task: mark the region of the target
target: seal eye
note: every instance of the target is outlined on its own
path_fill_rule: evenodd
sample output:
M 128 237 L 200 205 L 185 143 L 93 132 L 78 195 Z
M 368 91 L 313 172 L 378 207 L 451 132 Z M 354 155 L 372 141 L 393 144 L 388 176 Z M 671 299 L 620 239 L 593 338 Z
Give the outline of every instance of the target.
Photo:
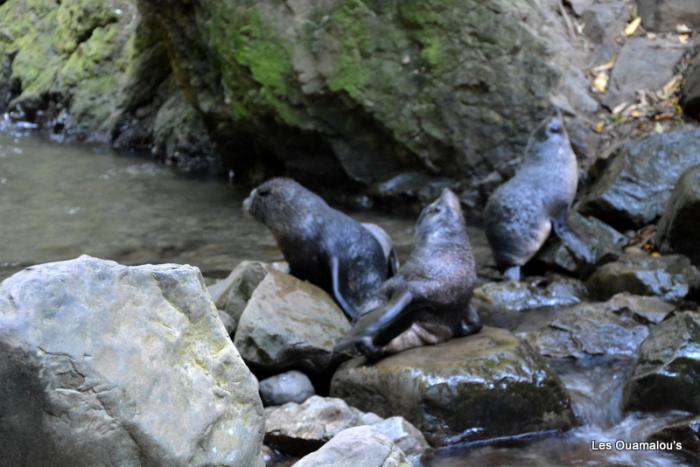
M 258 190 L 257 194 L 260 196 L 266 196 L 270 194 L 271 193 L 271 189 L 269 188 L 261 188 L 263 189 L 258 189 Z

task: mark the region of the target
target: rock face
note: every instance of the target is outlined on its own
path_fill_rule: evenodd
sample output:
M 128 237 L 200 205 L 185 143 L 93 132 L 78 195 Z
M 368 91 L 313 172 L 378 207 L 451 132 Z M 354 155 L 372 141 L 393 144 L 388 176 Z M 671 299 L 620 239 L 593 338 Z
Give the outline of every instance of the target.
M 667 426 L 660 430 L 652 434 L 649 438 L 650 441 L 661 441 L 669 443 L 680 443 L 682 446 L 681 454 L 693 465 L 700 463 L 700 417 L 692 417 Z
M 681 91 L 681 104 L 685 113 L 696 118 L 700 115 L 700 61 L 697 57 L 690 65 L 686 73 L 686 81 Z
M 282 405 L 288 402 L 302 403 L 316 392 L 309 378 L 304 374 L 298 371 L 290 371 L 262 380 L 259 384 L 260 396 L 265 406 L 271 406 Z
M 173 265 L 125 267 L 112 262 L 84 256 L 76 260 L 35 266 L 14 275 L 0 285 L 0 409 L 0 456 L 7 465 L 114 466 L 258 465 L 264 420 L 256 383 L 228 338 L 205 289 L 200 272 L 194 267 Z
M 592 214 L 620 230 L 624 230 L 630 227 L 641 227 L 652 222 L 663 214 L 675 185 L 683 172 L 692 166 L 700 164 L 700 129 L 657 134 L 627 143 L 618 150 L 604 169 L 601 176 L 582 199 L 581 206 L 582 211 Z
M 616 308 L 606 303 L 593 303 L 580 305 L 563 311 L 545 327 L 527 334 L 527 339 L 540 354 L 548 357 L 561 358 L 574 358 L 581 359 L 591 356 L 635 357 L 639 346 L 649 333 L 647 327 L 638 323 L 632 316 L 621 316 L 615 313 Z
M 488 306 L 511 311 L 521 311 L 544 307 L 573 305 L 581 302 L 582 298 L 587 296 L 587 290 L 582 283 L 573 279 L 556 278 L 551 280 L 547 279 L 539 279 L 524 281 L 508 281 L 487 283 L 474 289 L 473 303 L 478 309 L 482 306 Z
M 676 26 L 682 24 L 694 29 L 700 28 L 700 4 L 694 0 L 637 0 L 638 8 L 638 12 L 642 19 L 642 22 L 645 28 L 650 31 L 667 32 L 672 32 L 676 30 Z
M 697 396 L 700 390 L 700 314 L 693 312 L 685 312 L 677 315 L 661 323 L 653 328 L 649 336 L 640 346 L 640 357 L 631 380 L 626 384 L 624 405 L 627 410 L 637 410 L 656 411 L 677 409 L 696 413 L 700 412 L 700 401 Z
M 393 443 L 388 438 L 373 427 L 363 426 L 345 430 L 339 433 L 319 450 L 303 458 L 292 467 L 354 467 L 358 466 L 369 467 L 409 467 L 413 465 L 405 456 L 401 449 Z
M 656 243 L 661 245 L 662 251 L 680 253 L 690 257 L 693 264 L 700 265 L 700 245 L 696 240 L 700 232 L 700 165 L 689 168 L 682 176 L 676 185 L 667 208 L 659 222 Z
M 653 257 L 642 253 L 626 255 L 615 262 L 606 264 L 601 267 L 587 280 L 586 284 L 592 295 L 604 300 L 608 299 L 617 293 L 628 292 L 639 295 L 652 295 L 660 297 L 666 300 L 677 300 L 686 297 L 698 284 L 698 272 L 686 257 L 678 255 L 671 255 L 659 257 Z
M 235 345 L 245 361 L 269 370 L 282 370 L 295 367 L 317 373 L 324 372 L 332 366 L 334 357 L 333 349 L 337 341 L 350 330 L 350 324 L 333 300 L 322 290 L 308 283 L 277 271 L 270 271 L 253 293 L 240 319 L 234 340 Z
M 362 410 L 373 411 L 381 415 L 401 415 L 416 426 L 433 445 L 446 445 L 459 442 L 554 429 L 566 429 L 572 426 L 574 419 L 567 394 L 556 376 L 545 365 L 531 347 L 505 330 L 485 327 L 479 334 L 465 338 L 455 339 L 443 344 L 412 349 L 382 360 L 373 365 L 364 365 L 361 358 L 344 363 L 333 377 L 330 394 L 342 398 Z

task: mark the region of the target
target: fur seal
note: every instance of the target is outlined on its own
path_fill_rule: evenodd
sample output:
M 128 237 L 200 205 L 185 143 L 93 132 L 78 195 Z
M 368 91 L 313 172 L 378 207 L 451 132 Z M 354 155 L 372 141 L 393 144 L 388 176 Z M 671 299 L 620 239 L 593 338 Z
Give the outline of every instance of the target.
M 336 347 L 335 351 L 339 352 L 354 346 L 371 358 L 426 344 L 434 344 L 445 341 L 456 335 L 462 336 L 478 332 L 481 328 L 481 321 L 470 303 L 476 279 L 475 263 L 458 197 L 447 188 L 440 197 L 422 211 L 416 225 L 415 246 L 410 257 L 395 276 L 384 283 L 375 296 L 375 308 L 363 315 L 354 325 L 349 334 Z
M 548 237 L 553 227 L 559 237 L 575 255 L 589 263 L 593 261 L 591 251 L 569 225 L 567 215 L 577 190 L 578 176 L 577 161 L 563 125 L 561 113 L 541 123 L 531 136 L 525 151 L 523 162 L 515 176 L 495 190 L 487 202 L 484 213 L 485 231 L 497 265 L 508 279 L 519 280 L 521 267 L 536 254 Z
M 330 293 L 350 320 L 356 320 L 363 304 L 371 295 L 391 274 L 396 256 L 391 245 L 391 240 L 384 230 L 377 226 L 370 229 L 342 213 L 332 208 L 320 197 L 293 180 L 286 178 L 275 178 L 265 182 L 253 190 L 243 203 L 244 210 L 271 230 L 290 267 L 290 273 L 296 277 L 311 282 Z M 382 237 L 381 242 L 376 236 Z

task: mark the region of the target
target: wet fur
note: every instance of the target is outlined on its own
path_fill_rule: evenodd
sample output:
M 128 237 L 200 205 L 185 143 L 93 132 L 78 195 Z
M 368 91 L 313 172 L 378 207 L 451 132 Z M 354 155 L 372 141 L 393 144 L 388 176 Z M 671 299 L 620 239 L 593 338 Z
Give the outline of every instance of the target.
M 579 257 L 591 262 L 591 252 L 568 225 L 567 213 L 576 193 L 578 178 L 577 161 L 562 122 L 561 116 L 557 115 L 543 123 L 533 134 L 526 149 L 523 163 L 514 177 L 499 187 L 489 198 L 484 213 L 485 230 L 498 267 L 503 271 L 522 266 L 532 258 L 545 242 L 553 227 L 568 247 Z M 519 270 L 514 274 L 519 277 Z
M 399 270 L 396 276 L 386 281 L 374 298 L 375 307 L 360 318 L 346 338 L 336 347 L 337 351 L 355 346 L 366 355 L 374 358 L 389 353 L 394 353 L 413 346 L 443 342 L 456 335 L 466 335 L 481 330 L 481 323 L 476 312 L 469 306 L 476 278 L 475 263 L 458 199 L 451 191 L 445 190 L 440 198 L 423 210 L 417 222 L 415 246 L 410 258 Z
M 350 217 L 332 208 L 320 197 L 291 179 L 275 177 L 256 188 L 244 202 L 244 209 L 257 220 L 269 228 L 290 267 L 290 274 L 319 286 L 333 296 L 351 320 L 358 318 L 360 307 L 390 275 L 388 258 L 384 255 L 384 249 L 372 232 Z M 332 270 L 334 259 L 338 266 L 338 291 L 334 290 Z

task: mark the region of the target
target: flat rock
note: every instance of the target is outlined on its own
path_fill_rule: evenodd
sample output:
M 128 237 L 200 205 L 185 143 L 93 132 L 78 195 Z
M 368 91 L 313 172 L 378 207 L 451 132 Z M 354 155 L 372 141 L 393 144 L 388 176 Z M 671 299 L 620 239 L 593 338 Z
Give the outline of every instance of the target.
M 673 189 L 683 172 L 692 166 L 700 164 L 700 128 L 652 135 L 626 143 L 614 154 L 601 172 L 602 174 L 583 197 L 579 207 L 582 212 L 593 215 L 614 227 L 623 231 L 629 228 L 639 228 L 652 222 L 664 213 Z
M 232 329 L 229 333 L 233 334 L 248 301 L 257 287 L 271 270 L 276 270 L 287 273 L 286 263 L 275 263 L 271 264 L 259 261 L 241 261 L 226 278 L 208 287 L 211 296 L 218 309 L 229 316 L 226 321 Z
M 582 298 L 587 297 L 587 291 L 584 284 L 574 279 L 562 278 L 547 279 L 537 278 L 533 279 L 529 278 L 524 281 L 507 281 L 486 283 L 474 289 L 473 302 L 477 309 L 486 306 L 511 311 L 521 311 L 538 308 L 573 305 L 581 302 Z
M 700 28 L 700 3 L 696 0 L 637 0 L 638 8 L 638 13 L 641 18 L 644 28 L 650 31 L 661 32 L 676 32 L 676 26 L 683 24 L 695 30 Z
M 293 370 L 264 379 L 260 381 L 259 388 L 261 398 L 265 406 L 273 406 L 282 405 L 288 402 L 292 402 L 301 403 L 316 393 L 311 381 L 305 374 L 295 370 Z
M 673 305 L 665 302 L 657 297 L 651 296 L 640 296 L 624 292 L 615 295 L 609 300 L 605 304 L 608 308 L 616 313 L 630 316 L 639 322 L 647 324 L 657 324 L 661 322 L 671 313 L 677 308 Z
M 570 224 L 592 251 L 595 263 L 605 260 L 609 261 L 622 255 L 624 247 L 629 243 L 629 239 L 623 234 L 596 218 L 583 216 L 577 212 L 572 212 L 569 217 Z M 578 260 L 562 242 L 557 237 L 553 235 L 542 250 L 535 256 L 536 260 L 550 267 L 557 268 L 573 273 L 582 273 L 589 266 Z
M 700 465 L 700 417 L 690 417 L 669 425 L 651 434 L 648 439 L 650 441 L 657 441 L 669 443 L 679 443 L 683 447 L 677 452 L 684 457 L 693 465 Z
M 572 358 L 581 359 L 592 356 L 601 356 L 632 357 L 636 356 L 639 346 L 649 333 L 647 327 L 638 323 L 633 317 L 616 314 L 608 303 L 587 303 L 564 310 L 543 328 L 526 334 L 526 338 L 541 355 L 556 358 Z
M 632 377 L 625 387 L 624 396 L 624 406 L 626 410 L 658 411 L 667 410 L 682 410 L 696 413 L 700 412 L 700 346 L 700 314 L 693 312 L 685 312 L 676 315 L 652 328 L 650 335 L 644 341 L 640 347 L 640 356 Z
M 670 255 L 655 257 L 641 253 L 626 255 L 615 262 L 605 264 L 593 273 L 586 283 L 590 293 L 600 299 L 605 300 L 620 292 L 627 292 L 638 295 L 650 295 L 657 296 L 665 300 L 675 300 L 684 299 L 698 284 L 698 271 L 693 267 L 688 258 L 678 255 Z
M 292 466 L 294 467 L 409 467 L 413 465 L 406 457 L 399 447 L 374 427 L 366 426 L 362 426 L 347 429 L 339 433 L 317 451 L 306 456 Z
M 603 98 L 603 103 L 611 109 L 624 102 L 635 102 L 637 91 L 655 91 L 660 89 L 675 76 L 675 69 L 685 53 L 685 49 L 677 40 L 657 38 L 653 40 L 643 36 L 630 37 L 621 49 L 610 76 L 608 91 Z
M 522 341 L 509 332 L 498 328 L 485 327 L 479 334 L 437 345 L 411 349 L 384 359 L 373 365 L 365 365 L 363 359 L 354 359 L 343 364 L 334 375 L 331 385 L 331 394 L 343 398 L 358 409 L 375 412 L 382 416 L 401 415 L 420 429 L 430 443 L 438 446 L 478 439 L 482 439 L 555 429 L 567 430 L 575 422 L 568 396 L 556 375 L 550 370 L 528 344 Z
M 263 433 L 263 412 L 255 381 L 224 330 L 197 267 L 170 265 L 128 267 L 84 255 L 76 260 L 39 265 L 20 272 L 0 284 L 0 413 L 0 458 L 4 465 L 109 466 L 150 466 L 258 465 Z
M 333 300 L 321 289 L 313 285 L 277 271 L 270 271 L 254 291 L 241 316 L 233 342 L 246 362 L 271 370 L 283 370 L 295 367 L 317 373 L 325 372 L 334 362 L 333 347 L 351 328 L 350 324 Z
M 667 253 L 671 252 L 683 254 L 689 257 L 694 264 L 700 265 L 700 244 L 697 239 L 700 228 L 700 164 L 690 168 L 684 172 L 675 187 L 667 208 L 658 223 L 656 243 L 661 245 L 661 250 Z
M 313 396 L 301 404 L 289 403 L 279 407 L 266 408 L 266 427 L 265 444 L 282 452 L 300 455 L 304 455 L 318 449 L 337 434 L 348 428 L 365 425 L 370 425 L 395 443 L 408 455 L 418 456 L 429 446 L 420 431 L 401 417 L 392 417 L 385 420 L 373 413 L 366 413 L 350 406 L 343 399 Z

